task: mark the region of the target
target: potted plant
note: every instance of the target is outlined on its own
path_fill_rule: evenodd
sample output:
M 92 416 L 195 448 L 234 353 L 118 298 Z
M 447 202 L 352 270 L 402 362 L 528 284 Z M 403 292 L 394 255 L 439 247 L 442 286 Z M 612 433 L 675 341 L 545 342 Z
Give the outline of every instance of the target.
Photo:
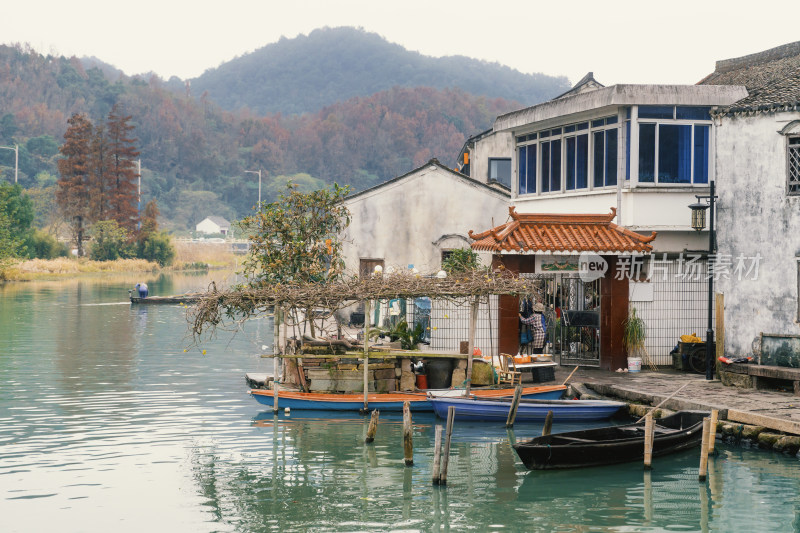
M 637 311 L 635 307 L 631 307 L 630 313 L 625 322 L 623 342 L 627 349 L 628 353 L 628 370 L 632 372 L 636 372 L 640 371 L 643 360 L 651 369 L 656 370 L 655 366 L 651 360 L 645 346 L 646 334 L 646 325 L 643 319 L 637 315 Z

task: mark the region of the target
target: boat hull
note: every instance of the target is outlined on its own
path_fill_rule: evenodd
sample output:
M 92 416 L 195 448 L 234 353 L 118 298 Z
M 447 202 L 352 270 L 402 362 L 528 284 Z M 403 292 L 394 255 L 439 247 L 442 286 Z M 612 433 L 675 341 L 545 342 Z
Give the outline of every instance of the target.
M 132 304 L 170 304 L 193 303 L 198 301 L 201 297 L 200 295 L 187 295 L 185 296 L 170 296 L 166 297 L 154 296 L 150 296 L 143 298 L 134 296 L 130 296 L 130 300 Z
M 644 450 L 644 423 L 638 423 L 621 426 L 614 426 L 542 436 L 514 445 L 515 451 L 528 469 L 537 470 L 580 468 L 643 460 Z M 653 443 L 653 456 L 661 456 L 697 447 L 702 441 L 702 418 L 709 413 L 690 411 L 683 411 L 656 422 Z
M 365 404 L 363 394 L 341 394 L 307 393 L 285 390 L 279 390 L 279 408 L 348 411 L 361 410 Z M 433 411 L 433 404 L 429 402 L 425 392 L 417 393 L 388 393 L 368 394 L 368 408 L 389 411 L 402 411 L 404 401 L 408 401 L 412 411 Z M 523 398 L 556 398 L 561 396 L 566 387 L 561 385 L 529 387 L 523 389 Z M 513 396 L 515 389 L 486 389 L 470 391 L 477 397 L 500 398 Z M 250 393 L 259 403 L 273 407 L 273 391 L 268 389 L 251 389 Z M 434 394 L 439 393 L 450 394 L 460 391 L 454 389 L 445 391 L 430 391 Z
M 553 419 L 560 421 L 591 421 L 608 419 L 621 409 L 625 404 L 621 402 L 570 400 L 551 400 L 546 402 L 544 398 L 522 399 L 518 406 L 515 421 L 544 421 L 549 411 L 553 411 Z M 455 418 L 465 420 L 490 421 L 506 421 L 512 401 L 498 401 L 475 399 L 449 398 L 431 398 L 431 402 L 437 415 L 447 419 L 449 406 L 455 407 Z

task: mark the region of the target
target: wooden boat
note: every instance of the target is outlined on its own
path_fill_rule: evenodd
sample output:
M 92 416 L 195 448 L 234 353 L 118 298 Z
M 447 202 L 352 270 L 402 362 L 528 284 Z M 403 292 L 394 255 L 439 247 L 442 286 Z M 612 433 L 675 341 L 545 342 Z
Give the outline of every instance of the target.
M 129 291 L 129 296 L 131 304 L 171 304 L 192 303 L 197 301 L 203 296 L 198 293 L 190 293 L 182 295 L 164 296 L 150 296 L 143 298 L 134 295 L 133 291 Z
M 553 420 L 588 421 L 608 419 L 620 410 L 626 404 L 621 402 L 598 400 L 565 400 L 534 398 L 520 400 L 516 416 L 516 421 L 544 421 L 549 411 L 553 410 Z M 511 398 L 496 399 L 484 398 L 440 398 L 432 397 L 428 399 L 437 415 L 447 419 L 449 406 L 455 407 L 455 418 L 465 420 L 490 421 L 506 421 L 511 405 Z
M 364 394 L 308 393 L 278 389 L 279 408 L 326 410 L 358 410 L 364 407 Z M 432 411 L 433 407 L 429 400 L 428 392 L 432 395 L 441 394 L 464 393 L 460 390 L 452 389 L 443 391 L 406 392 L 390 393 L 376 393 L 368 394 L 368 400 L 369 408 L 390 411 L 402 411 L 404 401 L 409 401 L 410 407 L 413 411 Z M 561 385 L 550 385 L 523 388 L 523 397 L 530 398 L 545 398 L 560 397 L 567 386 Z M 513 397 L 514 389 L 474 389 L 470 392 L 476 397 L 493 398 Z M 273 403 L 273 391 L 269 389 L 251 389 L 250 394 L 260 403 L 271 407 Z
M 538 470 L 576 468 L 611 464 L 632 461 L 643 460 L 644 450 L 644 422 L 633 424 L 598 428 L 541 436 L 513 446 L 520 458 L 528 469 Z M 655 421 L 653 444 L 653 456 L 660 456 L 695 447 L 702 442 L 702 421 L 709 413 L 698 411 L 682 411 Z

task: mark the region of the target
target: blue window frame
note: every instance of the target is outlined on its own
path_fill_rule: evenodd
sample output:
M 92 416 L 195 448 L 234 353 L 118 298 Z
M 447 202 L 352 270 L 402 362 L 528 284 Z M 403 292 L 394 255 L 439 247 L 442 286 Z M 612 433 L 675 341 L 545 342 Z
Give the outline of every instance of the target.
M 518 194 L 528 194 L 536 192 L 536 145 L 523 146 L 518 148 Z
M 605 163 L 604 159 L 605 151 L 605 131 L 597 131 L 593 133 L 594 178 L 593 183 L 594 187 L 602 187 L 604 183 L 604 172 Z
M 655 151 L 656 128 L 656 124 L 639 124 L 639 175 L 638 179 L 640 182 L 655 183 L 655 161 L 656 149 Z
M 691 169 L 692 125 L 664 124 L 659 124 L 658 154 L 658 183 L 691 183 Z
M 542 178 L 541 189 L 542 192 L 550 192 L 550 151 L 551 147 L 549 142 L 545 142 L 541 144 L 541 174 Z
M 566 182 L 565 186 L 566 190 L 570 190 L 583 189 L 587 188 L 588 160 L 588 135 L 584 134 L 565 139 L 565 146 L 566 154 L 565 164 Z
M 709 175 L 709 149 L 710 125 L 694 125 L 694 183 L 708 183 Z
M 662 119 L 674 119 L 674 106 L 639 106 L 638 113 L 639 118 Z
M 643 123 L 639 125 L 639 182 L 648 183 L 679 184 L 708 184 L 709 174 L 709 160 L 710 126 L 705 124 Z
M 694 106 L 676 106 L 676 118 L 684 120 L 710 120 L 710 107 Z

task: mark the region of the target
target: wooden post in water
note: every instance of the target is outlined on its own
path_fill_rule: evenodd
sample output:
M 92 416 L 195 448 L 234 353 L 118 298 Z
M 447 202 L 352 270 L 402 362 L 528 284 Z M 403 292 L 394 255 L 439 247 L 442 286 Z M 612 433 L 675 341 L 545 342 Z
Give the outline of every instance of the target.
M 521 384 L 516 387 L 514 395 L 510 406 L 506 424 L 506 428 L 510 428 L 513 427 L 514 422 L 518 408 L 522 392 L 522 386 Z
M 455 410 L 455 406 L 448 406 L 448 413 L 444 447 L 441 460 L 442 464 L 439 475 L 439 485 L 447 485 L 447 472 L 449 461 L 450 448 Z
M 280 363 L 280 324 L 281 314 L 279 308 L 274 305 L 273 310 L 273 368 L 273 413 L 276 414 L 279 412 L 279 385 Z
M 363 386 L 364 402 L 363 407 L 360 412 L 363 414 L 367 414 L 368 410 L 368 371 L 369 333 L 369 319 L 371 311 L 371 301 L 367 300 L 365 303 L 364 326 L 364 337 L 363 341 L 364 347 L 364 363 Z
M 703 418 L 703 426 L 701 450 L 701 454 L 699 472 L 698 480 L 703 483 L 706 479 L 707 473 L 708 451 L 708 438 L 710 434 L 710 418 Z
M 553 411 L 549 410 L 546 416 L 545 422 L 543 427 L 542 436 L 550 435 L 552 429 L 553 417 Z
M 413 466 L 413 432 L 411 415 L 410 410 L 410 405 L 408 401 L 405 401 L 403 405 L 403 436 L 404 458 L 404 462 L 406 466 Z
M 716 433 L 719 411 L 713 408 L 711 412 L 710 423 L 710 429 L 708 443 L 708 451 L 709 455 L 715 455 L 715 447 Z
M 647 413 L 645 420 L 644 449 L 644 470 L 650 470 L 651 468 L 654 433 L 654 425 L 653 412 L 651 411 Z
M 435 438 L 433 462 L 433 470 L 432 481 L 433 485 L 438 485 L 440 481 L 439 476 L 440 478 L 441 443 L 442 439 L 442 426 L 437 424 L 435 427 Z
M 365 443 L 373 443 L 377 429 L 378 422 L 379 418 L 379 411 L 376 409 L 372 411 L 370 420 L 367 432 Z
M 465 396 L 469 396 L 470 394 L 473 365 L 473 355 L 475 344 L 479 298 L 477 295 L 471 304 L 471 310 L 469 326 L 469 338 L 467 354 L 467 366 L 466 379 Z

